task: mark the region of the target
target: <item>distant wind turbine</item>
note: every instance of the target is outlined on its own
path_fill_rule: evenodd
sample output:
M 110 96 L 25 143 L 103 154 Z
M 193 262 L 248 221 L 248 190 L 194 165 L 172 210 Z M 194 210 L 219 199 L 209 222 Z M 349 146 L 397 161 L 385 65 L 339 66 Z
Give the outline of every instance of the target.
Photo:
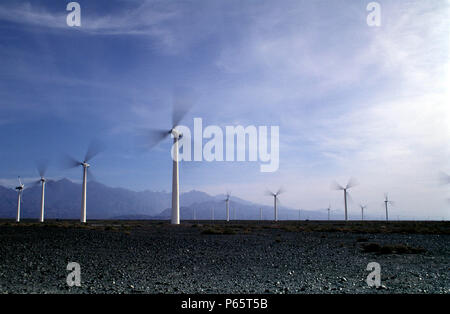
M 284 192 L 281 188 L 276 192 L 275 193 L 270 191 L 267 192 L 269 196 L 273 196 L 274 198 L 274 221 L 278 221 L 278 211 L 277 207 L 278 197 L 280 194 Z
M 386 192 L 385 196 L 385 200 L 384 201 L 385 205 L 386 217 L 386 221 L 390 220 L 388 218 L 388 205 L 394 205 L 394 202 L 389 200 L 388 198 L 388 194 Z
M 344 191 L 344 195 L 345 213 L 345 221 L 349 220 L 348 219 L 347 202 L 348 191 L 346 191 L 356 185 L 356 181 L 352 178 L 351 178 L 345 187 L 342 186 L 336 182 L 333 183 L 332 187 L 337 190 L 342 190 Z
M 330 220 L 330 216 L 331 206 L 330 204 L 327 209 L 328 215 L 328 222 Z
M 67 165 L 69 169 L 74 168 L 80 166 L 83 168 L 83 176 L 82 193 L 81 216 L 80 220 L 82 223 L 86 223 L 86 219 L 87 211 L 86 213 L 87 195 L 87 187 L 88 175 L 93 178 L 93 175 L 90 169 L 91 165 L 88 163 L 104 149 L 100 142 L 96 141 L 92 141 L 89 146 L 83 161 L 79 161 L 69 156 L 66 156 L 67 160 Z
M 17 213 L 16 222 L 20 222 L 20 214 L 22 198 L 23 191 L 25 186 L 24 185 L 21 181 L 20 176 L 18 178 L 19 184 L 20 185 L 15 188 L 17 190 L 18 194 L 18 200 Z
M 40 176 L 40 179 L 34 183 L 34 186 L 41 185 L 41 209 L 39 221 L 42 222 L 40 223 L 44 222 L 44 216 L 45 196 L 45 190 L 47 179 L 46 180 L 45 175 L 47 168 L 47 163 L 45 162 L 41 162 L 37 164 L 37 169 Z
M 227 222 L 230 221 L 230 216 L 229 205 L 230 195 L 231 197 L 230 192 L 227 192 L 226 197 L 226 199 L 224 200 L 226 204 L 226 218 Z
M 361 220 L 364 220 L 364 211 L 367 207 L 367 205 L 364 205 L 360 204 L 361 212 Z

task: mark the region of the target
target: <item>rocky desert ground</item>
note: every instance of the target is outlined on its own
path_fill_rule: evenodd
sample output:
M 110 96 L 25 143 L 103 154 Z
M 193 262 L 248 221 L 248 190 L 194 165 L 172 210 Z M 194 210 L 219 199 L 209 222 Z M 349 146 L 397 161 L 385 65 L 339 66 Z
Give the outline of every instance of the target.
M 91 221 L 84 225 L 76 221 L 49 221 L 42 224 L 31 221 L 17 223 L 1 219 L 0 224 L 0 293 L 113 294 L 121 293 L 176 294 L 186 293 L 217 294 L 228 293 L 239 294 L 385 294 L 448 294 L 450 290 L 450 222 L 401 222 L 283 221 L 275 223 L 268 221 L 184 221 L 180 226 L 174 226 L 165 221 Z M 381 268 L 381 287 L 369 287 L 366 280 L 370 272 L 366 269 L 369 262 L 378 262 Z M 80 264 L 81 286 L 70 286 L 66 283 L 71 271 L 66 268 L 71 261 Z

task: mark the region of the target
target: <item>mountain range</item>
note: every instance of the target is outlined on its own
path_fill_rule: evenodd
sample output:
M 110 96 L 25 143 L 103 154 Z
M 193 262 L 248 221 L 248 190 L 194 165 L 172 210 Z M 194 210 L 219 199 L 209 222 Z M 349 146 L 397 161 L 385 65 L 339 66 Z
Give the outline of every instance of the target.
M 171 213 L 171 193 L 164 192 L 144 191 L 137 192 L 121 188 L 113 188 L 91 180 L 88 184 L 87 199 L 87 219 L 170 219 Z M 81 185 L 66 179 L 55 181 L 48 181 L 46 186 L 45 207 L 45 217 L 51 219 L 79 219 L 81 211 Z M 180 195 L 180 219 L 211 219 L 214 211 L 214 218 L 218 220 L 226 219 L 225 195 L 212 196 L 200 191 L 193 190 Z M 273 219 L 273 207 L 254 203 L 232 196 L 230 200 L 230 219 L 243 220 L 260 219 L 260 208 L 262 208 L 263 219 Z M 26 188 L 23 193 L 23 202 L 21 206 L 21 218 L 38 218 L 40 213 L 41 187 L 37 185 Z M 17 211 L 17 192 L 13 189 L 0 186 L 0 218 L 15 218 Z M 327 215 L 326 210 L 314 211 L 301 210 L 302 219 L 326 219 Z M 280 206 L 279 211 L 279 220 L 298 219 L 298 211 Z

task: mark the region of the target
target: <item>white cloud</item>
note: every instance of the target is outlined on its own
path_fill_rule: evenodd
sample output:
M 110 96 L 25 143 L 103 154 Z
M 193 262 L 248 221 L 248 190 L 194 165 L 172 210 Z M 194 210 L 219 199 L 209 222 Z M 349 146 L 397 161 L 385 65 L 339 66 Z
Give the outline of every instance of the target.
M 167 49 L 174 48 L 176 41 L 170 29 L 161 25 L 177 18 L 179 14 L 177 7 L 168 5 L 160 8 L 147 2 L 141 2 L 133 8 L 119 13 L 99 15 L 87 14 L 81 6 L 82 14 L 82 26 L 75 29 L 81 32 L 94 35 L 135 35 L 148 36 L 155 39 L 161 44 L 161 48 Z M 68 12 L 64 11 L 60 12 L 52 12 L 27 2 L 25 3 L 12 5 L 0 5 L 0 20 L 21 24 L 58 30 L 68 30 L 71 28 L 66 24 L 66 19 Z

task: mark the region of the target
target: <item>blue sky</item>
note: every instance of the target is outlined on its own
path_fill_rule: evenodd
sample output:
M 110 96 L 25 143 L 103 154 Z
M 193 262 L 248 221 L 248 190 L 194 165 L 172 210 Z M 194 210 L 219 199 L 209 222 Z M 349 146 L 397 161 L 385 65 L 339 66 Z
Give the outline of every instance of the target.
M 329 187 L 334 179 L 343 184 L 353 175 L 360 183 L 352 192 L 351 214 L 360 215 L 357 206 L 360 202 L 368 204 L 367 212 L 381 217 L 383 195 L 387 191 L 396 202 L 392 216 L 449 218 L 449 188 L 438 184 L 439 171 L 450 173 L 449 30 L 449 1 L 381 1 L 381 27 L 369 27 L 366 22 L 368 1 L 215 1 L 97 1 L 80 1 L 82 16 L 80 29 L 66 26 L 66 1 L 1 1 L 0 8 L 0 169 L 0 183 L 11 186 L 18 175 L 30 180 L 36 176 L 35 160 L 50 159 L 49 177 L 81 180 L 81 170 L 60 171 L 57 161 L 66 153 L 82 159 L 90 140 L 100 138 L 108 149 L 91 162 L 97 179 L 105 184 L 139 190 L 170 190 L 171 175 L 170 140 L 165 141 L 148 153 L 138 153 L 134 144 L 136 127 L 167 127 L 170 123 L 171 93 L 175 85 L 188 88 L 195 93 L 196 104 L 182 123 L 192 127 L 194 117 L 201 117 L 205 125 L 278 125 L 280 129 L 280 169 L 274 173 L 260 173 L 258 163 L 184 163 L 181 167 L 182 191 L 197 189 L 213 194 L 223 193 L 227 190 L 245 199 L 271 204 L 271 199 L 263 195 L 265 188 L 274 189 L 283 186 L 286 192 L 280 199 L 283 205 L 299 208 L 317 209 L 327 207 L 342 208 L 342 195 Z

